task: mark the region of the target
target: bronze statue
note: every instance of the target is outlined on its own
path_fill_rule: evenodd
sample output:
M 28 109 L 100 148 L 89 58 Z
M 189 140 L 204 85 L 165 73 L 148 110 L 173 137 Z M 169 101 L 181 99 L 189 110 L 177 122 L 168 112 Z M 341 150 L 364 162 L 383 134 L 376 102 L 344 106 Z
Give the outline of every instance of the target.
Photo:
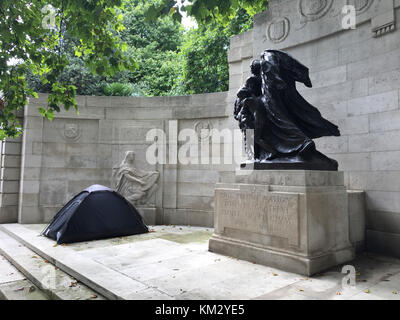
M 317 151 L 313 140 L 325 136 L 341 136 L 338 127 L 322 117 L 321 113 L 301 96 L 296 88 L 296 82 L 300 82 L 311 88 L 312 84 L 309 75 L 309 69 L 285 52 L 274 50 L 266 50 L 262 55 L 261 60 L 253 61 L 251 67 L 252 76 L 246 80 L 244 87 L 239 90 L 235 104 L 234 115 L 246 137 L 246 129 L 254 129 L 254 144 L 251 161 L 255 163 L 255 169 L 297 170 L 315 170 L 338 171 L 338 162 L 329 158 Z

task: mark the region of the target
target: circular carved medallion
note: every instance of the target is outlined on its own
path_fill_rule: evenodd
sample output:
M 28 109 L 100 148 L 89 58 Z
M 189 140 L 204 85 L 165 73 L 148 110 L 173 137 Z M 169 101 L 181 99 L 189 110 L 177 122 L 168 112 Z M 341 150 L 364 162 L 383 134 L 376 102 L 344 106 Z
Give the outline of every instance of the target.
M 289 34 L 290 30 L 290 21 L 286 18 L 277 18 L 272 21 L 267 28 L 267 36 L 270 41 L 274 43 L 279 43 L 285 40 Z
M 303 18 L 304 18 L 308 21 L 313 21 L 317 20 L 321 18 L 327 14 L 331 8 L 333 3 L 333 0 L 300 0 L 299 5 L 300 12 Z
M 210 138 L 213 127 L 210 121 L 200 121 L 196 123 L 194 128 L 199 138 L 199 140 L 204 141 L 202 140 L 207 140 Z
M 68 123 L 70 124 L 66 124 L 64 130 L 64 136 L 67 141 L 75 141 L 79 140 L 80 136 L 81 136 L 81 132 L 78 124 L 74 123 Z
M 369 9 L 373 2 L 373 0 L 349 0 L 349 5 L 354 5 L 354 6 L 356 10 L 357 14 L 361 14 L 365 12 Z

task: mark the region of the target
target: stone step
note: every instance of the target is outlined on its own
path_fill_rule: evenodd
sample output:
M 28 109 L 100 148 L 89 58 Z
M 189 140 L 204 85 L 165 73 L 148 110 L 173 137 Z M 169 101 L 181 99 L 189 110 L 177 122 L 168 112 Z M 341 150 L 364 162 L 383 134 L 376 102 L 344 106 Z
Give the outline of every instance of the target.
M 6 283 L 0 289 L 3 293 L 6 299 L 21 300 L 28 299 L 49 300 L 104 300 L 105 298 L 67 274 L 51 263 L 9 235 L 4 232 L 0 231 L 0 252 L 17 270 L 18 274 L 22 274 L 28 279 L 19 279 L 11 283 Z
M 9 282 L 11 283 L 0 284 L 0 300 L 51 300 L 44 292 L 39 289 L 28 280 L 18 280 L 20 281 Z
M 55 246 L 55 242 L 45 237 L 41 237 L 38 233 L 27 228 L 19 224 L 5 224 L 0 226 L 0 231 L 12 238 L 32 251 L 36 254 L 85 285 L 94 291 L 97 292 L 107 299 L 114 300 L 129 300 L 139 298 L 146 292 L 151 291 L 153 296 L 162 295 L 158 290 L 140 281 L 135 280 L 119 272 L 109 268 L 104 265 L 82 255 L 67 246 Z M 42 272 L 39 270 L 38 278 Z
M 34 285 L 30 281 L 26 279 L 24 275 L 17 270 L 4 256 L 0 255 L 0 300 L 49 300 L 48 296 Z

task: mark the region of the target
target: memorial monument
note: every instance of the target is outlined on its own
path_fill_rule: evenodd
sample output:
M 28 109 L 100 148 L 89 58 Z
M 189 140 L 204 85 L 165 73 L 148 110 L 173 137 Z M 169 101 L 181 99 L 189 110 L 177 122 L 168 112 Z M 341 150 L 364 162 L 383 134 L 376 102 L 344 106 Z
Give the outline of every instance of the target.
M 275 169 L 296 169 L 338 171 L 338 163 L 317 151 L 313 139 L 325 136 L 340 136 L 340 132 L 337 126 L 324 119 L 319 111 L 305 100 L 296 89 L 296 81 L 304 84 L 308 87 L 312 87 L 308 68 L 286 53 L 276 50 L 266 50 L 263 54 L 261 60 L 254 60 L 251 66 L 252 77 L 248 78 L 244 87 L 239 90 L 235 104 L 235 117 L 243 131 L 254 130 L 254 144 L 253 161 L 257 164 L 256 168 Z
M 266 50 L 262 55 L 260 60 L 253 61 L 251 65 L 252 76 L 246 80 L 244 87 L 239 90 L 235 104 L 234 115 L 244 134 L 246 149 L 249 158 L 247 163 L 242 164 L 242 174 L 222 173 L 215 194 L 215 233 L 210 241 L 209 247 L 211 251 L 309 276 L 353 259 L 355 252 L 349 240 L 348 196 L 344 184 L 344 174 L 338 171 L 338 163 L 318 151 L 313 140 L 324 136 L 340 136 L 339 128 L 322 117 L 321 113 L 301 96 L 296 89 L 296 81 L 312 88 L 308 68 L 286 53 L 278 50 Z M 254 145 L 249 145 L 249 135 L 253 133 Z

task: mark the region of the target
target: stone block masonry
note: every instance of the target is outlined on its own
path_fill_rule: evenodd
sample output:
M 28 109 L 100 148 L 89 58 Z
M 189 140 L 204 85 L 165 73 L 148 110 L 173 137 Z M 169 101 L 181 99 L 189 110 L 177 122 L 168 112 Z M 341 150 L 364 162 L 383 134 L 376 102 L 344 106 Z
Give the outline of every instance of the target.
M 92 184 L 100 184 L 114 188 L 113 169 L 120 164 L 127 151 L 134 151 L 136 155 L 135 165 L 140 170 L 161 172 L 157 190 L 143 207 L 145 212 L 152 211 L 151 223 L 184 224 L 213 227 L 213 195 L 218 170 L 218 166 L 196 165 L 171 165 L 165 164 L 150 165 L 146 159 L 146 150 L 154 142 L 146 142 L 146 135 L 150 129 L 160 129 L 168 133 L 169 121 L 178 121 L 178 130 L 183 129 L 213 128 L 222 130 L 228 126 L 229 118 L 226 113 L 226 93 L 211 94 L 177 97 L 132 98 L 112 97 L 78 97 L 80 112 L 79 116 L 72 111 L 59 113 L 52 122 L 42 119 L 37 109 L 47 101 L 47 95 L 40 95 L 38 99 L 32 99 L 25 109 L 23 138 L 15 141 L 6 141 L 2 143 L 2 180 L 0 222 L 39 223 L 48 222 L 69 199 Z M 202 137 L 208 139 L 211 147 L 211 137 Z
M 215 232 L 209 243 L 210 251 L 304 275 L 310 276 L 328 269 L 333 266 L 346 263 L 354 258 L 355 249 L 350 241 L 350 235 L 354 235 L 351 239 L 356 243 L 359 235 L 351 230 L 349 209 L 353 210 L 355 221 L 361 218 L 353 208 L 349 208 L 349 196 L 343 184 L 343 172 L 305 171 L 297 171 L 259 171 L 250 173 L 244 177 L 231 177 L 225 174 L 221 175 L 220 181 L 229 183 L 218 183 L 215 195 Z M 352 199 L 352 206 L 358 203 Z
M 4 141 L 0 142 L 0 223 L 7 223 L 16 222 L 18 215 L 18 205 L 20 189 L 20 174 L 21 162 L 22 138 L 16 139 L 7 139 Z
M 316 142 L 321 151 L 338 160 L 344 174 L 347 190 L 365 190 L 367 218 L 360 223 L 367 225 L 367 249 L 400 256 L 400 107 L 400 33 L 398 26 L 400 19 L 400 0 L 270 0 L 268 10 L 256 16 L 253 29 L 231 39 L 229 56 L 230 70 L 230 87 L 229 92 L 181 97 L 128 98 L 108 97 L 78 97 L 80 117 L 72 112 L 63 112 L 52 122 L 42 121 L 36 109 L 47 100 L 45 95 L 31 102 L 25 113 L 24 123 L 25 131 L 23 139 L 2 142 L 0 222 L 46 222 L 73 195 L 94 182 L 112 186 L 112 168 L 121 162 L 125 152 L 131 149 L 142 156 L 148 145 L 144 141 L 146 132 L 153 128 L 168 129 L 168 120 L 178 120 L 178 129 L 208 127 L 221 129 L 238 127 L 231 114 L 237 90 L 248 76 L 250 62 L 267 48 L 285 50 L 309 67 L 315 87 L 311 89 L 299 85 L 298 89 L 304 97 L 321 110 L 323 116 L 340 126 L 343 137 L 320 139 Z M 149 166 L 143 157 L 138 157 L 138 168 L 160 172 L 160 187 L 149 204 L 157 208 L 156 221 L 160 223 L 213 226 L 214 197 L 213 192 L 219 171 L 233 170 L 232 165 L 175 165 Z M 341 8 L 348 3 L 356 5 L 356 30 L 343 30 Z M 358 240 L 362 236 L 359 229 Z
M 310 73 L 314 86 L 311 90 L 298 84 L 301 94 L 321 111 L 324 117 L 340 126 L 342 138 L 325 138 L 317 140 L 319 150 L 338 160 L 340 165 L 340 170 L 345 172 L 345 183 L 349 190 L 366 190 L 366 200 L 367 220 L 363 223 L 367 229 L 366 249 L 382 252 L 400 257 L 400 166 L 400 110 L 399 106 L 400 84 L 400 33 L 398 26 L 400 19 L 400 0 L 329 1 L 309 0 L 270 0 L 268 10 L 256 16 L 253 30 L 243 35 L 232 38 L 230 58 L 232 82 L 229 97 L 232 102 L 239 83 L 245 79 L 250 61 L 256 58 L 266 49 L 277 49 L 286 51 L 310 68 Z M 342 9 L 345 4 L 354 4 L 356 11 L 356 28 L 352 30 L 344 30 L 342 24 L 343 18 Z M 243 55 L 244 49 L 248 47 L 250 42 L 253 48 L 253 56 Z

